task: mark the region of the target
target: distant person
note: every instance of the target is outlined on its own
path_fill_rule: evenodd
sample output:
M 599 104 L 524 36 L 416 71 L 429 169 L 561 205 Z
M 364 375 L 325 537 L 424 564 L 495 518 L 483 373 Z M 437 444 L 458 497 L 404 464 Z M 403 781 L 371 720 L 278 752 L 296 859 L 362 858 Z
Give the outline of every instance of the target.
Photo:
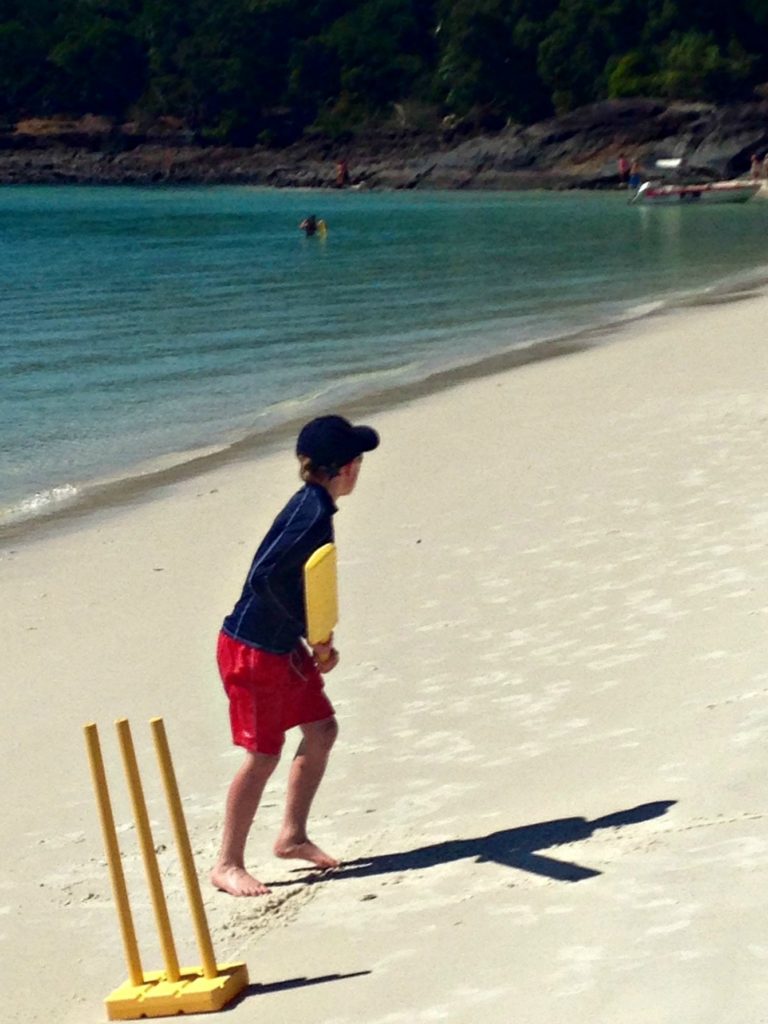
M 762 173 L 761 163 L 757 154 L 752 154 L 750 164 L 751 164 L 750 173 L 752 180 L 756 182 L 760 180 Z
M 218 640 L 217 659 L 222 682 L 228 697 L 232 741 L 245 750 L 245 758 L 231 782 L 227 797 L 220 852 L 210 878 L 214 886 L 234 896 L 256 897 L 270 890 L 245 868 L 245 844 L 265 787 L 279 761 L 287 730 L 298 727 L 303 734 L 289 772 L 283 823 L 274 846 L 274 854 L 281 859 L 302 859 L 321 869 L 337 867 L 338 861 L 315 845 L 307 834 L 307 822 L 313 799 L 323 777 L 338 730 L 334 710 L 325 691 L 322 675 L 334 670 L 339 658 L 331 636 L 326 643 L 308 645 L 303 574 L 305 562 L 318 548 L 334 540 L 333 518 L 340 498 L 353 494 L 365 454 L 379 446 L 379 435 L 369 426 L 355 426 L 339 415 L 325 415 L 310 421 L 301 429 L 295 446 L 302 486 L 280 512 L 255 553 L 240 596 L 232 612 L 224 620 Z
M 630 166 L 628 182 L 629 187 L 633 189 L 638 189 L 642 182 L 643 174 L 643 170 L 638 160 L 633 160 Z
M 307 237 L 318 235 L 323 237 L 327 232 L 327 226 L 324 220 L 318 218 L 312 214 L 300 221 L 299 228 L 304 231 Z
M 628 183 L 630 171 L 630 164 L 624 153 L 620 153 L 617 162 L 617 167 L 620 184 L 625 187 Z
M 347 160 L 343 158 L 337 162 L 337 179 L 336 184 L 338 188 L 343 188 L 348 187 L 350 183 L 350 178 Z

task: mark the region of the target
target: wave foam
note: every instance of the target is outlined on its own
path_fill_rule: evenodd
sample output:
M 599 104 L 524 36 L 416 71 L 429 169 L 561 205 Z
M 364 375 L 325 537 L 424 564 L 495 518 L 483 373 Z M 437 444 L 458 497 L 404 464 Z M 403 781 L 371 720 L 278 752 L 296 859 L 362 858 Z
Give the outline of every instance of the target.
M 61 507 L 74 501 L 80 494 L 80 489 L 68 483 L 38 492 L 33 495 L 23 499 L 18 503 L 6 509 L 0 511 L 0 521 L 7 523 L 50 513 Z

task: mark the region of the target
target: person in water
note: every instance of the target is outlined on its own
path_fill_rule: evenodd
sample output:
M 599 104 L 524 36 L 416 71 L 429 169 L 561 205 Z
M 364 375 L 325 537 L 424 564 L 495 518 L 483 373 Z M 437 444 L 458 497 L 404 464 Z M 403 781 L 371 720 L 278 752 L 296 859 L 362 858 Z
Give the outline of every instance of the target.
M 327 227 L 324 221 L 312 214 L 300 221 L 299 228 L 304 231 L 306 236 L 323 235 L 327 232 Z

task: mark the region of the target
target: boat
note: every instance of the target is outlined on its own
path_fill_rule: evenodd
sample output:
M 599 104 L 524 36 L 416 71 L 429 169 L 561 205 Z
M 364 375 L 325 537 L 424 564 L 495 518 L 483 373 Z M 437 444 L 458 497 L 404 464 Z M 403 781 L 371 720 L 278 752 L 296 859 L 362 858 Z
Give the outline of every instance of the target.
M 733 180 L 694 184 L 666 184 L 650 181 L 646 181 L 640 185 L 632 201 L 653 205 L 690 203 L 739 203 L 747 201 L 757 194 L 761 187 L 760 182 Z

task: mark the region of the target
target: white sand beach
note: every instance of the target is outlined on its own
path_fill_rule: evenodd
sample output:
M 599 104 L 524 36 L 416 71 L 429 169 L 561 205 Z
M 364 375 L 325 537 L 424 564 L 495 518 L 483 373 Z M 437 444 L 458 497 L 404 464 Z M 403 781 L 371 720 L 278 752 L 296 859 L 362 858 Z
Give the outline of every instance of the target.
M 198 963 L 154 763 L 147 721 L 160 714 L 166 723 L 218 958 L 247 960 L 252 985 L 226 1018 L 230 1022 L 312 1020 L 313 1024 L 553 1024 L 757 1024 L 768 1019 L 768 797 L 765 784 L 768 729 L 768 470 L 764 451 L 768 418 L 768 297 L 747 295 L 739 301 L 691 308 L 636 323 L 597 348 L 473 380 L 368 417 L 383 437 L 381 449 L 367 457 L 357 491 L 336 516 L 341 578 L 340 665 L 326 681 L 342 730 L 313 813 L 313 838 L 345 863 L 319 879 L 271 856 L 293 739 L 269 788 L 249 844 L 251 868 L 273 888 L 270 897 L 236 901 L 205 883 L 218 843 L 225 790 L 238 763 L 214 661 L 216 630 L 237 595 L 255 544 L 298 482 L 291 451 L 221 467 L 135 504 L 78 520 L 2 551 L 3 789 L 0 948 L 4 1024 L 87 1024 L 105 1019 L 102 1000 L 126 975 L 82 737 L 83 723 L 96 720 L 102 733 L 145 966 L 162 966 L 122 780 L 112 721 L 126 715 L 133 725 L 182 962 Z

